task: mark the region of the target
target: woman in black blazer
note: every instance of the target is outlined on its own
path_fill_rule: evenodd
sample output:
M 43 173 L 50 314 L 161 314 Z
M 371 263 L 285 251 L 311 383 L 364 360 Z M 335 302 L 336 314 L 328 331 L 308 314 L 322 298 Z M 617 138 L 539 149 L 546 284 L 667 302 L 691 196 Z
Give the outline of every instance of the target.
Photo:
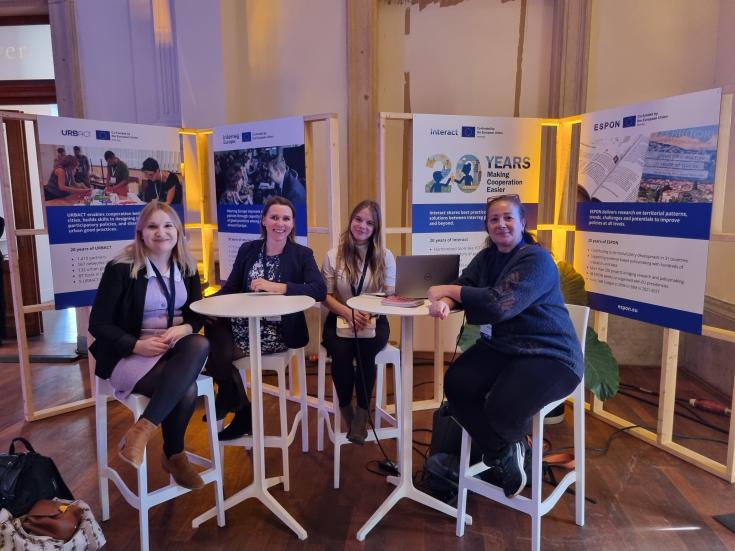
M 295 243 L 295 210 L 291 202 L 280 196 L 273 196 L 264 205 L 261 221 L 261 239 L 245 243 L 240 247 L 230 275 L 218 294 L 260 291 L 289 295 L 307 295 L 320 302 L 326 297 L 326 287 L 310 248 Z M 245 318 L 221 318 L 207 323 L 205 331 L 211 345 L 207 370 L 219 385 L 216 402 L 218 418 L 223 418 L 230 410 L 235 412 L 234 420 L 219 434 L 220 440 L 231 440 L 252 432 L 251 408 L 241 378 L 233 364 L 233 360 L 249 355 L 248 324 Z M 266 318 L 261 323 L 261 350 L 263 354 L 276 353 L 291 348 L 300 348 L 308 343 L 309 338 L 304 313 L 300 312 L 272 320 Z
M 89 330 L 96 340 L 89 348 L 96 360 L 96 375 L 109 380 L 118 398 L 125 399 L 131 392 L 149 396 L 150 401 L 140 418 L 126 433 L 120 443 L 120 457 L 138 469 L 142 461 L 146 445 L 160 423 L 164 442 L 163 468 L 182 486 L 193 489 L 202 487 L 204 482 L 189 462 L 184 451 L 184 434 L 195 407 L 197 395 L 196 380 L 205 363 L 209 348 L 207 339 L 197 334 L 202 325 L 202 318 L 190 310 L 190 304 L 201 298 L 201 288 L 195 262 L 185 244 L 182 224 L 175 211 L 164 203 L 153 201 L 142 210 L 136 226 L 135 240 L 116 258 L 106 265 L 90 316 Z

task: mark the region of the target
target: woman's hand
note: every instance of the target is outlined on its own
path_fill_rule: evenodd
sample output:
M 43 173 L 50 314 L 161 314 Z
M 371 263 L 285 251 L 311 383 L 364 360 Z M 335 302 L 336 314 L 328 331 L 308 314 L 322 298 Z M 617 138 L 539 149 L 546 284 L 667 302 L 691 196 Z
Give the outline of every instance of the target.
M 170 347 L 169 343 L 162 339 L 161 337 L 156 336 L 150 338 L 137 340 L 137 341 L 133 349 L 133 353 L 145 356 L 156 356 L 164 353 L 168 351 Z
M 449 316 L 451 309 L 448 303 L 443 300 L 438 300 L 436 301 L 432 301 L 429 307 L 429 315 L 433 317 L 439 318 L 443 320 Z
M 370 314 L 358 310 L 354 310 L 354 324 L 355 328 L 359 331 L 369 326 L 371 318 Z M 351 311 L 349 316 L 346 318 L 351 328 L 353 325 L 353 315 Z
M 186 336 L 192 334 L 193 330 L 190 324 L 186 323 L 181 325 L 169 327 L 163 334 L 159 336 L 160 339 L 168 344 L 169 347 L 173 347 L 177 341 Z
M 250 286 L 250 290 L 258 292 L 268 292 L 281 294 L 285 294 L 287 290 L 287 286 L 283 283 L 273 282 L 267 280 L 263 278 L 257 278 L 252 280 Z

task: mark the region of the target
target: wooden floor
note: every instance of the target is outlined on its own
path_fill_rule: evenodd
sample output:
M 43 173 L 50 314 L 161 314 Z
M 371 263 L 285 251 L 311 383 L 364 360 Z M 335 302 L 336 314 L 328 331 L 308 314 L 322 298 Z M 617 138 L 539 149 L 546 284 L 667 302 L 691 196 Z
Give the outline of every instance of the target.
M 375 445 L 344 446 L 341 490 L 331 488 L 332 451 L 316 452 L 315 413 L 310 409 L 311 452 L 303 454 L 295 444 L 291 450 L 291 491 L 285 493 L 277 486 L 271 492 L 308 531 L 308 540 L 301 542 L 262 505 L 250 499 L 227 512 L 227 526 L 219 529 L 213 520 L 193 531 L 190 519 L 214 504 L 210 487 L 156 507 L 151 514 L 151 549 L 252 550 L 467 550 L 530 549 L 530 520 L 526 516 L 472 495 L 467 506 L 475 521 L 462 539 L 456 537 L 453 519 L 405 500 L 399 503 L 361 544 L 354 535 L 392 489 L 383 478 L 366 470 L 367 463 L 381 457 Z M 542 548 L 546 550 L 714 550 L 735 549 L 735 535 L 714 521 L 712 515 L 735 512 L 735 487 L 624 433 L 614 437 L 606 454 L 594 451 L 603 447 L 615 430 L 588 415 L 587 424 L 587 495 L 596 502 L 586 504 L 587 523 L 583 528 L 574 525 L 573 496 L 567 495 L 542 521 Z M 3 452 L 14 435 L 27 437 L 40 453 L 52 456 L 76 498 L 84 499 L 99 514 L 96 474 L 93 408 L 34 423 L 24 423 L 17 364 L 0 363 L 0 448 Z M 34 383 L 38 407 L 52 406 L 56 396 L 77 400 L 89 392 L 84 361 L 80 364 L 34 365 Z M 138 548 L 138 516 L 112 487 L 111 492 L 111 519 L 102 524 L 110 551 Z M 225 496 L 230 495 L 251 481 L 251 460 L 244 451 L 227 447 L 225 455 Z M 642 424 L 655 424 L 656 409 L 620 396 L 609 407 Z M 109 434 L 111 451 L 132 420 L 128 412 L 116 402 L 110 405 Z M 187 434 L 187 447 L 203 454 L 207 449 L 204 424 L 197 411 Z M 655 388 L 659 370 L 648 368 L 624 369 L 624 381 Z M 726 440 L 726 436 L 688 421 L 677 421 L 675 430 L 681 434 Z M 550 426 L 546 434 L 555 450 L 571 444 L 571 425 Z M 158 464 L 160 437 L 150 447 L 152 485 L 163 485 L 167 480 Z M 727 445 L 686 439 L 682 441 L 723 461 Z M 679 396 L 710 396 L 712 392 L 691 379 L 680 383 Z M 416 367 L 417 399 L 429 392 L 430 366 Z M 266 397 L 266 429 L 273 428 L 277 411 L 275 398 Z M 267 473 L 276 475 L 280 464 L 277 451 L 266 451 Z M 430 413 L 415 413 L 415 428 L 430 428 Z M 120 468 L 127 480 L 133 480 L 133 471 L 111 453 L 113 465 Z M 708 415 L 708 420 L 726 428 L 727 420 Z M 428 433 L 417 432 L 414 439 L 428 442 Z M 422 467 L 421 456 L 414 454 L 415 470 Z M 309 377 L 310 392 L 315 392 L 316 376 Z M 392 456 L 396 447 L 388 442 L 386 448 Z

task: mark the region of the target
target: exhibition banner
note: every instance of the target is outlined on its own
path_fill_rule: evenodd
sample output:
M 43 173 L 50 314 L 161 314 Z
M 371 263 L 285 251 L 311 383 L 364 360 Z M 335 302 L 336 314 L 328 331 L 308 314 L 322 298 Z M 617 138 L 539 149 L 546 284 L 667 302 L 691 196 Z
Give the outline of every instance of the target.
M 498 195 L 517 195 L 527 209 L 527 227 L 532 230 L 536 227 L 539 191 L 541 132 L 540 120 L 536 119 L 415 114 L 413 118 L 413 159 L 412 254 L 461 254 L 460 268 L 466 266 L 475 254 L 484 247 L 487 236 L 484 222 L 487 199 Z
M 260 219 L 264 202 L 273 195 L 280 195 L 290 200 L 296 211 L 296 241 L 306 245 L 307 235 L 307 215 L 305 169 L 304 124 L 303 117 L 286 118 L 223 126 L 214 128 L 213 144 L 218 226 L 218 244 L 220 268 L 220 277 L 223 281 L 228 277 L 240 246 L 247 241 L 260 238 Z
M 575 240 L 575 267 L 585 277 L 591 308 L 663 326 L 701 334 L 709 238 L 717 152 L 721 90 L 713 89 L 629 106 L 582 115 L 578 177 L 577 234 Z
M 40 177 L 44 184 L 43 191 L 50 245 L 55 305 L 57 309 L 92 305 L 105 264 L 120 252 L 125 245 L 134 239 L 136 219 L 146 203 L 154 199 L 166 202 L 172 206 L 183 220 L 184 189 L 181 174 L 181 145 L 177 128 L 56 117 L 38 116 Z

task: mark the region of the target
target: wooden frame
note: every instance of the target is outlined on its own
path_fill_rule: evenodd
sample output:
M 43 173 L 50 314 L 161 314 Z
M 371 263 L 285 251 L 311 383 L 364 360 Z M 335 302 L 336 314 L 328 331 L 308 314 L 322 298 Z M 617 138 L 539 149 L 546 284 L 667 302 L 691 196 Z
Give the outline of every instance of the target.
M 638 427 L 627 429 L 628 433 L 677 457 L 730 482 L 735 484 L 735 416 L 731 415 L 728 439 L 727 460 L 724 464 L 673 441 L 673 431 L 680 331 L 664 327 L 662 343 L 661 366 L 657 429 L 653 431 Z M 724 202 L 727 171 L 727 162 L 730 140 L 730 130 L 733 112 L 733 92 L 723 93 L 721 106 L 716 175 L 712 210 L 711 241 L 735 242 L 735 234 L 722 232 L 725 207 Z M 558 207 L 565 191 L 570 192 L 570 171 L 577 168 L 569 164 L 569 153 L 572 148 L 572 125 L 582 124 L 579 116 L 558 120 L 563 128 L 557 133 L 557 164 L 555 224 L 543 228 L 574 233 L 575 226 L 564 219 Z M 593 395 L 591 403 L 586 404 L 587 409 L 596 417 L 617 428 L 631 427 L 635 423 L 604 409 L 604 403 Z M 735 332 L 703 324 L 702 336 L 735 343 Z M 609 313 L 595 311 L 593 326 L 601 341 L 607 341 Z M 731 409 L 735 409 L 735 378 L 733 382 Z
M 10 166 L 7 154 L 4 132 L 0 132 L 0 191 L 2 195 L 5 214 L 10 275 L 17 339 L 21 386 L 25 421 L 34 421 L 77 410 L 94 405 L 95 396 L 38 410 L 34 408 L 30 357 L 25 322 L 25 315 L 54 309 L 54 301 L 28 305 L 24 304 L 21 287 L 21 277 L 19 263 L 18 237 L 29 236 L 48 235 L 46 211 L 42 208 L 44 228 L 40 229 L 35 228 L 17 229 L 15 219 L 10 178 Z M 33 123 L 35 138 L 38 145 L 38 131 L 36 115 L 0 111 L 0 119 L 4 131 L 5 120 L 18 120 Z M 94 390 L 94 374 L 90 368 L 90 385 Z M 36 156 L 40 174 L 40 157 L 37 149 Z
M 338 242 L 341 229 L 341 196 L 339 162 L 339 122 L 337 113 L 322 113 L 304 116 L 304 134 L 307 193 L 307 233 L 312 235 L 321 234 L 328 236 L 329 248 L 335 247 Z M 214 280 L 213 232 L 218 228 L 216 223 L 206 222 L 209 218 L 208 205 L 204 195 L 205 182 L 210 182 L 208 163 L 203 163 L 202 158 L 210 159 L 212 150 L 210 137 L 214 132 L 210 129 L 199 130 L 189 129 L 182 129 L 181 134 L 197 136 L 197 156 L 199 160 L 199 174 L 202 184 L 202 194 L 200 204 L 200 223 L 185 224 L 187 229 L 200 229 L 202 233 L 202 250 L 205 278 L 210 281 Z M 328 218 L 326 225 L 318 225 L 314 206 L 318 202 L 314 171 L 314 132 L 315 124 L 326 123 L 326 146 L 329 153 L 329 164 L 327 170 L 326 189 Z M 292 368 L 289 372 L 289 392 L 287 397 L 289 401 L 300 402 L 301 391 L 299 378 L 291 376 Z M 263 383 L 263 391 L 271 395 L 278 396 L 278 386 Z M 311 396 L 307 395 L 307 404 L 311 407 L 318 407 L 318 400 L 316 396 Z M 317 342 L 321 340 L 321 324 L 319 324 Z M 321 308 L 318 303 L 314 308 Z
M 628 429 L 630 434 L 698 467 L 735 484 L 735 416 L 731 416 L 728 441 L 727 460 L 725 465 L 672 440 L 678 359 L 679 331 L 664 327 L 661 360 L 660 399 L 656 432 L 641 428 Z M 553 223 L 538 225 L 538 231 L 551 231 L 556 256 L 572 261 L 573 253 L 569 246 L 573 242 L 570 238 L 575 232 L 573 209 L 567 207 L 574 196 L 572 186 L 577 181 L 572 176 L 577 167 L 572 165 L 573 127 L 582 123 L 579 115 L 558 119 L 541 119 L 541 126 L 556 126 L 556 167 L 555 174 Z M 725 209 L 725 189 L 734 93 L 729 91 L 722 96 L 716 180 L 712 209 L 711 241 L 735 242 L 735 234 L 722 232 Z M 380 112 L 378 119 L 378 193 L 380 204 L 386 204 L 385 130 L 386 122 L 391 120 L 408 121 L 413 119 L 413 114 Z M 434 399 L 414 403 L 414 410 L 436 408 L 443 391 L 443 356 L 436 352 L 442 348 L 439 327 L 435 323 L 435 337 L 437 344 L 434 360 Z M 617 428 L 628 427 L 635 424 L 604 409 L 604 403 L 594 396 L 586 408 L 596 417 Z M 735 331 L 704 325 L 702 329 L 703 336 L 735 343 Z M 595 312 L 593 325 L 601 341 L 607 341 L 608 313 Z M 384 234 L 406 234 L 411 232 L 411 227 L 390 227 L 386 226 Z M 735 410 L 735 381 L 734 377 L 730 409 Z M 408 188 L 410 197 L 412 175 L 409 170 Z
M 24 318 L 26 314 L 55 309 L 54 301 L 37 304 L 24 304 L 21 292 L 21 280 L 17 237 L 26 236 L 49 235 L 45 208 L 43 208 L 43 228 L 17 229 L 14 216 L 8 158 L 4 133 L 0 133 L 0 189 L 5 207 L 5 213 L 11 284 L 16 325 L 21 386 L 26 421 L 34 421 L 95 405 L 94 360 L 89 358 L 89 373 L 92 397 L 38 410 L 34 408 L 30 356 Z M 313 139 L 314 124 L 326 122 L 327 126 L 326 140 L 330 158 L 326 184 L 327 188 L 328 218 L 326 226 L 317 226 L 314 209 L 308 212 L 310 234 L 328 234 L 330 248 L 338 242 L 340 229 L 340 214 L 339 139 L 338 116 L 334 113 L 304 116 L 307 181 L 314 182 Z M 183 128 L 178 131 L 181 136 L 193 136 L 196 141 L 196 160 L 198 169 L 192 181 L 192 173 L 187 180 L 190 184 L 199 184 L 201 192 L 199 204 L 199 222 L 185 224 L 187 230 L 201 230 L 202 236 L 203 275 L 207 281 L 214 281 L 213 233 L 218 226 L 210 221 L 208 194 L 204 192 L 209 189 L 209 142 L 212 129 L 193 129 Z M 33 115 L 0 111 L 0 120 L 4 126 L 6 120 L 18 120 L 32 122 L 37 146 L 38 142 L 37 116 Z M 317 200 L 315 186 L 311 185 L 307 187 L 308 204 L 315 205 Z M 290 399 L 299 400 L 298 388 L 295 384 L 291 389 Z M 312 407 L 317 405 L 317 397 L 310 397 Z M 36 154 L 40 174 L 40 160 L 37 149 Z

